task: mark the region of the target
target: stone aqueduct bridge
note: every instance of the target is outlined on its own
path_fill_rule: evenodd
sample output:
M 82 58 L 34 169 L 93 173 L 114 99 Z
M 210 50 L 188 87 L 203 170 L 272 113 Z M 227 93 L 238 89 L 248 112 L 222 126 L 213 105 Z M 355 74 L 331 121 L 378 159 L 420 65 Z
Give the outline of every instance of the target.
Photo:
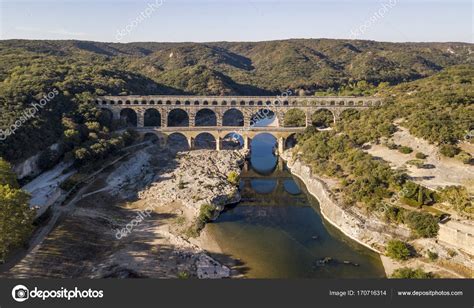
M 306 126 L 311 125 L 311 117 L 318 110 L 325 109 L 332 113 L 333 121 L 337 121 L 343 111 L 350 109 L 364 109 L 383 104 L 381 98 L 369 97 L 287 97 L 283 98 L 255 96 L 236 96 L 232 97 L 218 96 L 105 96 L 96 98 L 94 102 L 98 107 L 111 111 L 113 119 L 125 119 L 135 126 L 141 134 L 152 133 L 158 136 L 162 143 L 166 143 L 167 137 L 173 134 L 179 133 L 187 137 L 189 149 L 193 148 L 194 140 L 201 134 L 206 133 L 210 134 L 215 138 L 217 151 L 221 149 L 221 141 L 230 134 L 235 133 L 239 134 L 244 140 L 244 148 L 249 149 L 251 138 L 264 132 L 270 133 L 277 138 L 279 152 L 284 151 L 286 139 L 295 133 L 305 129 L 305 127 L 285 127 L 284 122 L 286 113 L 290 110 L 295 109 L 303 111 L 306 121 Z M 275 126 L 258 127 L 255 123 L 270 112 L 276 116 Z M 178 113 L 185 116 L 185 124 L 171 124 L 171 118 Z M 214 121 L 212 126 L 200 124 L 203 117 L 209 118 L 209 114 Z M 240 118 L 239 123 L 235 123 L 235 117 Z M 151 114 L 154 121 L 149 121 Z

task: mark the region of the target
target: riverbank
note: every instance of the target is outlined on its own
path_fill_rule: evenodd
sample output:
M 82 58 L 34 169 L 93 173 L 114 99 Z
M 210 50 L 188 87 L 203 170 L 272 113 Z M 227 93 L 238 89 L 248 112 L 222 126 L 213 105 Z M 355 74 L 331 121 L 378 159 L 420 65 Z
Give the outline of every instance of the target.
M 362 245 L 376 252 L 381 256 L 386 274 L 389 276 L 398 268 L 415 265 L 430 271 L 434 271 L 442 277 L 470 277 L 469 270 L 472 266 L 472 260 L 470 256 L 454 248 L 442 246 L 434 239 L 424 239 L 412 240 L 409 229 L 401 225 L 392 225 L 356 207 L 346 208 L 341 207 L 336 199 L 337 182 L 332 179 L 325 179 L 315 175 L 311 172 L 310 168 L 297 159 L 294 159 L 291 151 L 285 151 L 280 157 L 286 161 L 288 168 L 293 175 L 301 179 L 311 194 L 319 201 L 321 215 L 330 223 L 350 238 Z M 441 260 L 434 263 L 425 263 L 422 257 L 413 258 L 408 262 L 396 262 L 384 256 L 385 246 L 390 239 L 398 239 L 412 243 L 418 251 L 426 252 L 431 251 L 438 252 Z

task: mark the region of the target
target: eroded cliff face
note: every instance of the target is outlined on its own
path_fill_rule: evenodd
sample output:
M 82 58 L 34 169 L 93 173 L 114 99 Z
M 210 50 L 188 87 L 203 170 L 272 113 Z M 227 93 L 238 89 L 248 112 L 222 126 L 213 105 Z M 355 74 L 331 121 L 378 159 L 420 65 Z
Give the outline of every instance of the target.
M 407 240 L 410 236 L 410 230 L 402 226 L 395 226 L 387 223 L 372 215 L 368 218 L 366 214 L 361 213 L 357 208 L 343 208 L 335 201 L 331 191 L 325 181 L 312 173 L 310 167 L 304 165 L 301 161 L 293 159 L 291 152 L 287 151 L 281 156 L 285 160 L 292 174 L 300 178 L 305 184 L 309 192 L 318 200 L 323 217 L 346 235 L 361 244 L 377 252 L 382 253 L 387 242 L 394 238 Z
M 18 179 L 22 179 L 29 176 L 33 177 L 39 174 L 41 171 L 38 166 L 38 160 L 41 154 L 37 154 L 14 166 L 13 170 L 17 175 Z
M 21 180 L 22 179 L 26 177 L 35 177 L 41 173 L 43 171 L 39 168 L 38 163 L 39 159 L 42 152 L 40 152 L 35 155 L 30 157 L 22 162 L 14 165 L 13 170 L 17 175 L 17 178 Z M 51 151 L 52 150 L 56 150 L 58 148 L 58 144 L 54 144 L 50 146 Z

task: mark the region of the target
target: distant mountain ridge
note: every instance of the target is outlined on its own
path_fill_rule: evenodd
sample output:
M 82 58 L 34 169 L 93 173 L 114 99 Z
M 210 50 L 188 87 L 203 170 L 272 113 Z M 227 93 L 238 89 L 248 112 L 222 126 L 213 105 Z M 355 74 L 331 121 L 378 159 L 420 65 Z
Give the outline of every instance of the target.
M 14 40 L 0 41 L 0 55 L 27 53 L 31 56 L 67 57 L 76 60 L 84 60 L 101 63 L 105 61 L 119 69 L 142 75 L 163 86 L 175 89 L 179 92 L 191 94 L 219 95 L 230 94 L 263 94 L 276 93 L 289 89 L 304 89 L 310 92 L 331 87 L 337 88 L 349 82 L 364 80 L 372 84 L 383 82 L 395 84 L 429 76 L 451 65 L 474 63 L 474 45 L 467 43 L 392 43 L 356 40 L 310 39 L 296 39 L 290 40 L 255 42 L 173 43 L 109 43 L 82 41 L 46 41 Z M 9 66 L 0 68 L 0 76 L 7 77 Z
M 55 88 L 59 94 L 41 110 L 37 116 L 28 121 L 5 141 L 0 142 L 0 155 L 11 161 L 26 158 L 55 143 L 63 135 L 65 128 L 61 121 L 66 117 L 80 126 L 89 121 L 96 121 L 100 114 L 86 102 L 98 96 L 107 95 L 278 95 L 289 90 L 295 95 L 370 95 L 388 92 L 395 85 L 430 76 L 462 64 L 467 65 L 462 71 L 470 72 L 474 66 L 474 44 L 462 43 L 389 43 L 357 40 L 300 39 L 260 42 L 171 43 L 132 43 L 124 44 L 66 40 L 62 41 L 8 40 L 0 41 L 0 130 L 4 130 L 17 121 L 33 101 L 37 101 Z

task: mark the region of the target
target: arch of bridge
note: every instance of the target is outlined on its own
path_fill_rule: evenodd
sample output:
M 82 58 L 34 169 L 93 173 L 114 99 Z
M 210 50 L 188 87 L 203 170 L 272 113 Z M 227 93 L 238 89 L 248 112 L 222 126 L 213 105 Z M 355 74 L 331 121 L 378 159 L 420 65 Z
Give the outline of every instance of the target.
M 125 109 L 134 110 L 137 120 L 137 127 L 144 128 L 145 116 L 147 110 L 154 109 L 160 114 L 161 120 L 161 128 L 169 127 L 168 118 L 169 113 L 177 109 L 183 110 L 187 114 L 190 127 L 196 127 L 196 117 L 197 113 L 205 109 L 211 110 L 216 116 L 216 127 L 223 127 L 223 120 L 225 112 L 235 109 L 243 113 L 244 127 L 249 127 L 253 116 L 263 109 L 271 110 L 276 115 L 280 128 L 285 126 L 284 120 L 285 114 L 290 110 L 295 109 L 302 110 L 305 114 L 306 126 L 312 125 L 311 117 L 317 110 L 326 109 L 333 113 L 334 123 L 339 118 L 342 112 L 348 109 L 357 109 L 366 108 L 379 105 L 383 103 L 379 98 L 341 97 L 288 97 L 283 100 L 272 97 L 201 97 L 191 96 L 187 97 L 155 96 L 106 96 L 104 97 L 99 97 L 95 102 L 100 108 L 110 110 L 114 119 L 119 119 L 121 112 Z M 253 134 L 249 132 L 249 137 Z M 192 134 L 187 131 L 186 134 Z

